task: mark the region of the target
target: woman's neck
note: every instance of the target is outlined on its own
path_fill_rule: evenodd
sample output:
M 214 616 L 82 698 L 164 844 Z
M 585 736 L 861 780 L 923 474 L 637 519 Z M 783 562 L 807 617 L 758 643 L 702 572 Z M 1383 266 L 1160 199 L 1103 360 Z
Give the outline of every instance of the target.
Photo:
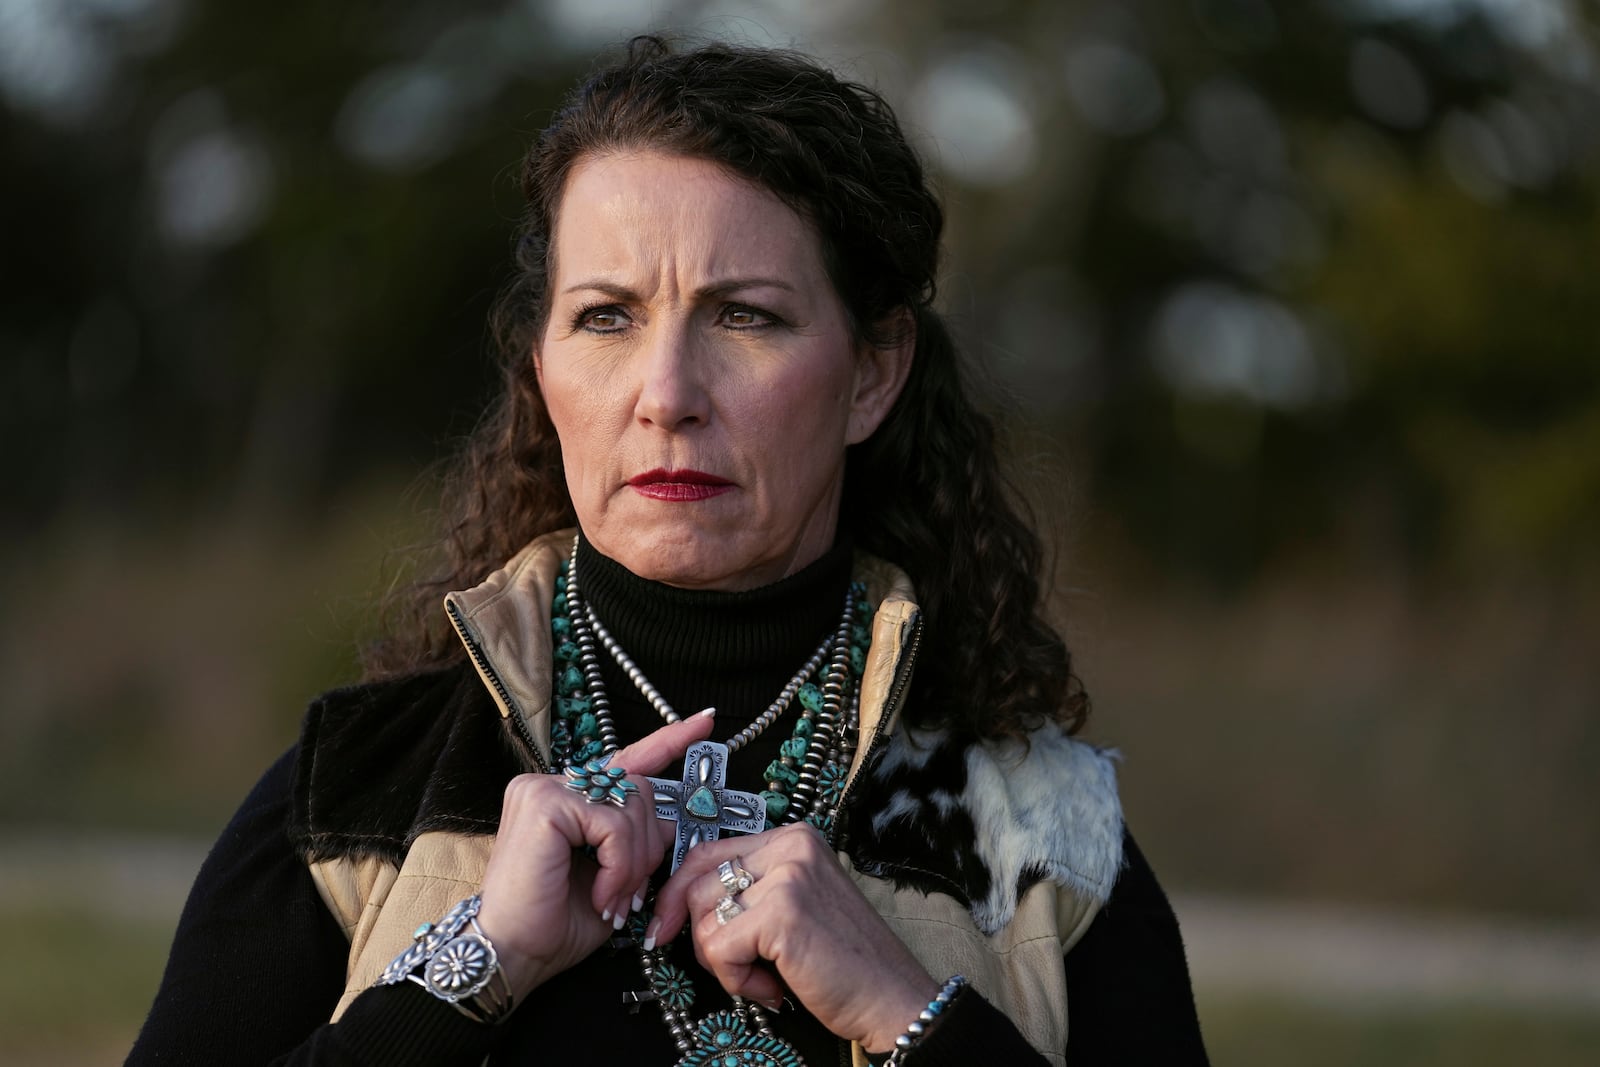
M 758 716 L 817 647 L 837 627 L 850 577 L 852 551 L 843 539 L 814 563 L 774 584 L 743 592 L 684 590 L 641 578 L 580 539 L 576 563 L 584 598 L 621 647 L 679 713 L 687 715 L 708 705 L 717 707 L 719 724 L 714 736 L 720 738 Z M 660 725 L 628 679 L 602 649 L 599 661 L 625 744 L 634 731 L 624 729 L 621 702 L 638 703 L 650 714 L 642 726 Z

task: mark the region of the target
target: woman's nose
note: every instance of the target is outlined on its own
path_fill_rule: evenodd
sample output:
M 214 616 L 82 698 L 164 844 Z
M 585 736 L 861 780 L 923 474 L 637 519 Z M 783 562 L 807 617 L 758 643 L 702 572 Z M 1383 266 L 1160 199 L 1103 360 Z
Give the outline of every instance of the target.
M 701 363 L 695 350 L 695 340 L 687 326 L 680 324 L 658 323 L 649 333 L 640 351 L 638 364 L 640 377 L 635 415 L 640 421 L 663 429 L 674 430 L 706 422 L 710 413 L 709 395 L 700 375 Z

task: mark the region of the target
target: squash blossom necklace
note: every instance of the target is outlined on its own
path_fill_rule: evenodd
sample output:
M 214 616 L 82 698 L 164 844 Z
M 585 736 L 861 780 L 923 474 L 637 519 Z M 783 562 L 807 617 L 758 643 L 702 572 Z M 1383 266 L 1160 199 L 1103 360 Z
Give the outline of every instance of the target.
M 862 583 L 853 582 L 847 591 L 839 624 L 761 716 L 723 743 L 701 742 L 688 748 L 681 782 L 651 779 L 658 817 L 678 824 L 672 870 L 676 870 L 687 850 L 732 828 L 750 832 L 805 820 L 832 840 L 846 775 L 854 752 L 859 715 L 859 683 L 870 641 L 871 612 Z M 577 538 L 556 579 L 551 621 L 556 670 L 556 693 L 551 745 L 556 762 L 580 764 L 609 755 L 619 748 L 596 649 L 602 646 L 666 722 L 680 718 L 611 636 L 582 596 L 576 575 Z M 624 1001 L 655 1000 L 681 1056 L 677 1067 L 805 1067 L 795 1047 L 775 1036 L 760 1006 L 735 996 L 732 1007 L 696 1020 L 689 1014 L 697 995 L 690 975 L 669 961 L 668 945 L 645 950 L 643 942 L 651 911 L 648 904 L 626 926 L 627 941 L 638 949 L 648 991 L 624 994 Z M 724 788 L 727 760 L 772 725 L 797 698 L 801 708 L 791 734 L 764 772 L 767 787 L 759 796 Z

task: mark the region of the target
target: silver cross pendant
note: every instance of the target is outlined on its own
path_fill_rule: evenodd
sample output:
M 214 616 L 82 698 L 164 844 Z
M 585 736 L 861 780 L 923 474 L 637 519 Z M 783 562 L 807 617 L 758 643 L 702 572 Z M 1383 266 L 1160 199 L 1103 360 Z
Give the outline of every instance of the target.
M 676 822 L 676 842 L 671 867 L 672 873 L 677 871 L 689 849 L 707 841 L 716 840 L 725 829 L 748 833 L 759 833 L 765 826 L 765 804 L 760 795 L 724 788 L 729 750 L 725 744 L 703 740 L 690 746 L 686 753 L 682 781 L 650 778 L 658 820 Z

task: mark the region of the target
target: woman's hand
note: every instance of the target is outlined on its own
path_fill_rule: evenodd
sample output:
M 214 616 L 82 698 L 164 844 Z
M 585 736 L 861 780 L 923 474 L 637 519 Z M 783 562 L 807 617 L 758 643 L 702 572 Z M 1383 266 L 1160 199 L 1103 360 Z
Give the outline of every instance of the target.
M 721 839 L 690 850 L 681 868 L 658 893 L 650 932 L 659 941 L 670 940 L 689 922 L 697 958 L 729 993 L 775 1007 L 785 987 L 835 1035 L 860 1042 L 870 1052 L 884 1052 L 941 988 L 853 885 L 819 832 L 802 822 L 754 836 Z M 714 907 L 727 892 L 716 875 L 718 864 L 736 857 L 757 880 L 737 898 L 745 911 L 719 926 Z
M 681 758 L 688 746 L 709 736 L 712 719 L 703 713 L 662 728 L 617 753 L 610 764 L 624 769 L 640 790 L 620 809 L 608 803 L 590 804 L 582 794 L 568 788 L 562 775 L 525 774 L 511 780 L 506 790 L 500 826 L 483 881 L 479 922 L 494 945 L 514 996 L 519 1002 L 534 988 L 593 953 L 642 903 L 642 894 L 673 836 L 672 824 L 657 820 L 644 775 L 655 774 Z M 576 851 L 587 846 L 596 848 L 593 861 Z

